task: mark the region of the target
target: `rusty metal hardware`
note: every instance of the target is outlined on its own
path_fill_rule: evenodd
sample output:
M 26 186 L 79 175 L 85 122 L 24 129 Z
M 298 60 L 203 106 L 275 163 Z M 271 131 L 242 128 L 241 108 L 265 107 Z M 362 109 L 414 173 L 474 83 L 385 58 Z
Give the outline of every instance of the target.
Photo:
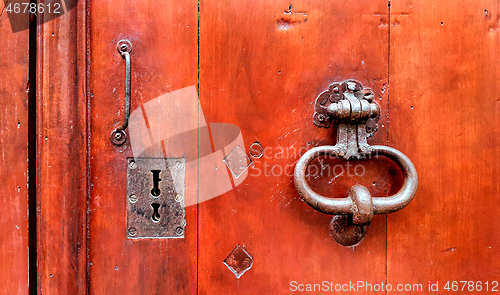
M 253 263 L 253 259 L 251 255 L 247 251 L 244 246 L 237 245 L 223 262 L 227 266 L 229 270 L 231 270 L 238 280 L 246 271 L 248 271 L 252 267 Z
M 186 223 L 185 214 L 185 170 L 186 158 L 127 158 L 127 236 L 130 238 L 183 238 Z
M 315 113 L 313 117 L 314 123 L 320 127 L 328 127 L 333 123 L 338 123 L 337 134 L 337 142 L 336 146 L 340 149 L 339 156 L 348 159 L 352 157 L 361 158 L 365 155 L 370 153 L 371 149 L 367 142 L 367 138 L 372 136 L 379 129 L 377 124 L 380 112 L 379 106 L 373 101 L 374 95 L 371 89 L 363 87 L 360 82 L 353 80 L 348 80 L 342 83 L 334 83 L 330 85 L 328 90 L 320 94 L 316 100 L 315 107 Z
M 360 82 L 353 80 L 348 80 L 341 83 L 335 83 L 330 85 L 329 89 L 318 96 L 315 106 L 314 123 L 321 127 L 328 127 L 335 121 L 338 125 L 336 146 L 320 146 L 309 150 L 301 157 L 296 165 L 294 175 L 295 186 L 304 201 L 313 208 L 323 213 L 334 215 L 330 227 L 332 236 L 336 241 L 345 246 L 355 245 L 363 239 L 374 214 L 387 214 L 400 210 L 410 203 L 416 192 L 418 184 L 417 172 L 409 158 L 396 149 L 385 146 L 371 146 L 367 144 L 367 137 L 372 136 L 377 129 L 377 124 L 380 108 L 373 100 L 373 92 L 369 89 L 363 88 Z M 401 189 L 395 194 L 386 198 L 372 198 L 367 188 L 358 184 L 350 188 L 347 198 L 328 198 L 313 191 L 308 184 L 306 178 L 306 169 L 312 160 L 321 155 L 331 155 L 347 159 L 355 157 L 361 159 L 370 155 L 379 155 L 386 156 L 397 164 L 403 172 L 404 180 Z
M 115 129 L 110 135 L 110 139 L 112 143 L 118 146 L 122 145 L 126 142 L 127 138 L 125 130 L 128 126 L 129 117 L 130 115 L 131 93 L 131 68 L 130 53 L 132 49 L 132 45 L 130 41 L 126 40 L 120 40 L 117 44 L 117 50 L 125 60 L 126 64 L 125 79 L 125 111 L 123 124 Z

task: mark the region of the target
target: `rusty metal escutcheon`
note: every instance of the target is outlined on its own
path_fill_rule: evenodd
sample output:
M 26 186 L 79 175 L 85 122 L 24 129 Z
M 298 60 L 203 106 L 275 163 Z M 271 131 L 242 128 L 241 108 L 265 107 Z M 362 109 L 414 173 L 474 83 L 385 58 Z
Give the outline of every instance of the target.
M 185 211 L 185 180 L 186 158 L 136 158 L 127 158 L 127 235 L 129 239 L 152 238 L 184 238 L 184 233 L 186 224 Z
M 367 138 L 373 135 L 377 130 L 377 123 L 381 108 L 373 101 L 373 92 L 368 88 L 364 88 L 357 80 L 347 80 L 343 82 L 331 84 L 328 90 L 322 93 L 317 97 L 315 106 L 314 123 L 320 127 L 328 127 L 335 121 L 338 125 L 336 146 L 321 146 L 308 150 L 297 162 L 294 173 L 294 181 L 296 189 L 304 201 L 313 208 L 323 213 L 335 215 L 330 226 L 331 234 L 336 241 L 345 246 L 349 246 L 357 244 L 363 239 L 374 214 L 388 214 L 402 209 L 410 203 L 415 195 L 418 184 L 418 178 L 416 169 L 408 157 L 401 152 L 391 147 L 377 145 L 371 146 L 367 144 Z M 402 187 L 396 194 L 383 198 L 372 198 L 368 189 L 361 185 L 357 184 L 350 188 L 347 198 L 329 198 L 314 192 L 308 184 L 306 178 L 306 170 L 310 162 L 317 157 L 324 155 L 343 157 L 347 160 L 355 157 L 361 159 L 367 156 L 376 155 L 384 156 L 395 162 L 402 171 L 404 178 Z

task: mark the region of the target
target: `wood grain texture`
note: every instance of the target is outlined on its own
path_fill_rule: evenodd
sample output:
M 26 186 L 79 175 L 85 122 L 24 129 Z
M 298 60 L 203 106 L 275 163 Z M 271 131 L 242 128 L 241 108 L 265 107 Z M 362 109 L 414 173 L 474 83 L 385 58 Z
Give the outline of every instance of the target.
M 38 210 L 37 214 L 38 240 L 38 294 L 85 294 L 87 289 L 86 279 L 87 259 L 86 227 L 87 211 L 87 135 L 86 58 L 86 1 L 80 0 L 76 8 L 53 20 L 38 26 L 37 73 L 37 121 L 37 144 L 38 148 L 37 159 L 38 166 L 37 177 L 38 190 L 37 194 Z
M 114 146 L 109 139 L 112 130 L 123 123 L 125 63 L 115 47 L 120 39 L 129 39 L 133 46 L 131 54 L 132 86 L 131 111 L 140 110 L 141 106 L 166 93 L 197 84 L 197 1 L 164 1 L 160 4 L 154 1 L 138 1 L 128 2 L 102 1 L 90 3 L 90 58 L 91 62 L 90 85 L 91 138 L 90 149 L 91 196 L 90 229 L 90 293 L 95 294 L 195 294 L 197 289 L 196 279 L 197 243 L 197 209 L 195 205 L 186 209 L 187 224 L 184 239 L 128 239 L 126 225 L 126 182 L 127 157 L 138 156 L 133 154 L 129 141 L 121 147 Z M 156 152 L 149 155 L 155 157 L 174 156 L 168 148 L 165 154 Z
M 498 44 L 499 40 L 498 10 L 496 1 L 425 1 L 391 1 L 390 118 L 389 145 L 399 149 L 411 158 L 419 174 L 419 187 L 415 199 L 405 210 L 388 216 L 388 282 L 421 283 L 426 287 L 429 281 L 438 282 L 441 291 L 447 281 L 498 281 L 500 264 L 498 224 L 500 223 L 499 146 L 498 118 L 500 117 Z
M 28 137 L 28 69 L 29 31 L 23 31 L 13 34 L 7 13 L 0 18 L 0 100 L 1 104 L 0 121 L 0 152 L 2 156 L 0 160 L 0 246 L 0 294 L 28 294 L 28 288 Z M 4 9 L 4 2 L 0 3 L 0 12 Z
M 495 1 L 433 1 L 391 0 L 390 14 L 386 1 L 297 1 L 229 1 L 201 0 L 199 14 L 199 57 L 197 53 L 197 1 L 158 3 L 152 1 L 130 2 L 103 1 L 90 3 L 80 0 L 77 9 L 39 27 L 38 106 L 38 250 L 39 294 L 280 294 L 290 291 L 290 282 L 307 283 L 366 281 L 370 283 L 422 284 L 425 292 L 429 282 L 439 281 L 440 291 L 448 280 L 498 281 L 500 237 L 495 226 L 500 222 L 499 156 L 497 122 L 500 114 L 498 56 L 499 12 Z M 241 128 L 246 151 L 251 143 L 258 142 L 265 148 L 263 158 L 253 158 L 248 177 L 236 188 L 216 198 L 186 208 L 186 238 L 174 240 L 128 240 L 126 234 L 126 158 L 133 156 L 130 143 L 115 148 L 109 140 L 109 133 L 123 121 L 124 62 L 114 46 L 123 37 L 132 41 L 132 110 L 139 109 L 161 95 L 199 83 L 201 109 L 208 123 L 231 123 Z M 340 247 L 329 235 L 330 216 L 321 214 L 302 202 L 293 186 L 293 168 L 300 155 L 314 146 L 333 144 L 336 130 L 317 128 L 312 122 L 314 100 L 330 83 L 354 78 L 375 90 L 382 112 L 378 133 L 369 143 L 393 146 L 410 157 L 421 177 L 416 199 L 401 212 L 374 218 L 364 242 L 353 248 Z M 1 291 L 10 294 L 27 292 L 28 267 L 27 174 L 27 33 L 11 34 L 6 17 L 0 20 L 0 58 L 0 92 L 4 110 L 0 116 L 2 162 L 0 173 L 4 198 L 0 214 L 2 246 L 0 250 Z M 381 197 L 398 190 L 401 180 L 394 165 L 383 160 L 350 161 L 351 169 L 361 164 L 363 177 L 333 170 L 310 180 L 310 184 L 321 194 L 343 197 L 354 182 L 367 186 L 374 196 Z M 253 267 L 238 280 L 222 262 L 239 243 L 253 256 Z M 311 165 L 333 168 L 347 169 L 346 161 L 321 159 Z M 176 147 L 149 151 L 150 156 L 177 157 Z
M 294 1 L 290 12 L 290 1 L 239 1 L 235 2 L 203 0 L 200 6 L 200 101 L 208 123 L 222 122 L 235 124 L 241 128 L 247 149 L 252 142 L 260 141 L 265 150 L 263 158 L 254 159 L 247 178 L 234 190 L 199 205 L 199 294 L 279 294 L 290 291 L 290 282 L 307 283 L 320 283 L 325 280 L 340 283 L 358 280 L 385 283 L 386 253 L 385 216 L 376 216 L 364 241 L 355 248 L 339 246 L 329 235 L 330 216 L 317 212 L 302 201 L 294 188 L 292 175 L 295 162 L 307 150 L 315 146 L 333 144 L 335 139 L 331 129 L 320 129 L 312 123 L 313 107 L 316 98 L 331 83 L 353 78 L 374 89 L 383 114 L 376 137 L 370 140 L 370 144 L 386 144 L 386 135 L 388 56 L 388 9 L 386 1 L 360 1 L 356 2 L 328 1 Z M 362 178 L 343 175 L 337 178 L 332 175 L 311 180 L 313 186 L 321 193 L 332 196 L 346 196 L 348 187 L 358 182 L 370 188 L 375 196 L 385 196 L 391 189 L 386 162 L 363 162 L 366 173 Z M 253 267 L 238 280 L 222 262 L 238 244 L 243 245 L 253 257 Z

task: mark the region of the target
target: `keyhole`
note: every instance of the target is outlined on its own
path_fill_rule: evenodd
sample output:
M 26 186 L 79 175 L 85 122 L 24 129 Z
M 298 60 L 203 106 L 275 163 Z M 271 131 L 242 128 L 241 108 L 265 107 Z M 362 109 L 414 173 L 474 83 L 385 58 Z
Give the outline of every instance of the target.
M 156 203 L 152 203 L 151 205 L 153 209 L 153 213 L 152 218 L 153 222 L 159 222 L 161 217 L 158 211 L 160 207 L 160 204 Z
M 152 188 L 151 193 L 154 197 L 158 197 L 159 196 L 161 192 L 159 188 L 159 182 L 161 181 L 160 174 L 161 170 L 152 170 L 153 178 L 153 190 Z

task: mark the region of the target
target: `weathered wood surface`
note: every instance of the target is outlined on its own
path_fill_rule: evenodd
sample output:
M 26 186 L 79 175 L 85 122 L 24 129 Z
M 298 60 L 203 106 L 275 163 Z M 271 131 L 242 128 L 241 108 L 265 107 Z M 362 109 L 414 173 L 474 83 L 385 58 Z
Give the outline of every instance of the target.
M 38 294 L 86 294 L 87 288 L 87 153 L 88 134 L 87 123 L 87 94 L 86 72 L 87 68 L 86 53 L 87 49 L 86 36 L 86 1 L 80 0 L 77 7 L 51 21 L 38 25 L 37 46 L 37 188 Z M 38 22 L 44 22 L 40 17 Z
M 0 162 L 0 273 L 2 278 L 0 282 L 0 294 L 26 294 L 28 290 L 28 164 L 28 70 L 29 31 L 24 31 L 13 33 L 6 13 L 0 19 L 0 98 L 1 102 L 0 123 L 0 152 L 2 156 Z M 3 0 L 0 4 L 0 11 L 4 10 Z
M 111 131 L 124 121 L 124 104 L 125 61 L 116 50 L 116 43 L 122 39 L 131 40 L 133 47 L 131 54 L 132 86 L 131 111 L 139 109 L 146 103 L 166 93 L 197 84 L 197 1 L 152 1 L 130 2 L 101 1 L 90 3 L 90 112 L 90 176 L 90 215 L 89 274 L 90 294 L 195 294 L 197 289 L 197 209 L 195 205 L 186 209 L 187 224 L 184 239 L 153 239 L 131 240 L 127 238 L 126 219 L 126 173 L 127 157 L 138 156 L 133 154 L 129 141 L 121 147 L 114 146 L 109 139 Z M 167 148 L 167 157 L 180 155 L 172 155 Z M 162 153 L 151 156 L 166 156 Z
M 389 145 L 397 148 L 407 154 L 416 166 L 420 178 L 418 191 L 414 201 L 403 211 L 388 216 L 388 282 L 419 283 L 438 282 L 442 291 L 446 281 L 490 281 L 499 279 L 498 272 L 500 264 L 498 224 L 500 223 L 499 140 L 498 124 L 500 116 L 498 42 L 499 27 L 497 1 L 425 1 L 391 1 L 390 90 L 390 112 Z
M 52 294 L 223 294 L 288 293 L 292 282 L 307 283 L 363 281 L 376 283 L 419 284 L 438 283 L 441 291 L 447 281 L 482 281 L 498 280 L 500 238 L 494 226 L 500 222 L 498 140 L 496 125 L 500 112 L 498 96 L 498 14 L 496 3 L 490 0 L 449 2 L 429 1 L 424 4 L 410 0 L 382 1 L 340 2 L 322 1 L 276 2 L 260 1 L 223 3 L 211 0 L 197 1 L 158 4 L 150 1 L 117 4 L 112 1 L 93 3 L 81 0 L 75 10 L 38 27 L 37 106 L 37 159 L 38 293 Z M 115 49 L 116 42 L 124 37 L 132 41 L 132 110 L 140 108 L 161 95 L 199 83 L 200 104 L 207 123 L 232 123 L 241 129 L 246 151 L 251 143 L 258 141 L 264 148 L 264 156 L 253 160 L 246 179 L 230 192 L 186 209 L 186 238 L 177 240 L 129 240 L 126 236 L 126 158 L 134 156 L 129 143 L 117 148 L 109 142 L 109 133 L 123 121 L 124 61 Z M 335 143 L 335 129 L 321 129 L 312 124 L 313 101 L 330 83 L 353 78 L 374 89 L 382 110 L 378 133 L 369 143 L 393 146 L 409 156 L 419 172 L 419 189 L 413 202 L 401 212 L 375 217 L 364 241 L 354 248 L 344 248 L 331 239 L 328 232 L 331 216 L 319 213 L 301 201 L 293 185 L 292 173 L 295 162 L 308 148 Z M 28 31 L 12 34 L 7 17 L 0 18 L 0 90 L 3 108 L 0 120 L 3 157 L 0 174 L 3 205 L 1 210 L 0 291 L 7 294 L 28 293 Z M 311 179 L 310 184 L 324 195 L 345 196 L 349 185 L 363 183 L 376 196 L 383 197 L 398 189 L 401 179 L 394 165 L 378 158 L 365 162 L 353 161 L 350 166 L 363 165 L 362 177 L 333 170 Z M 253 267 L 238 280 L 222 262 L 239 243 L 253 256 Z M 322 159 L 313 165 L 347 168 L 345 161 Z M 178 149 L 151 150 L 152 156 L 179 156 Z
M 314 102 L 318 94 L 327 89 L 330 83 L 353 78 L 374 89 L 383 114 L 387 116 L 388 44 L 388 9 L 386 1 L 343 2 L 339 1 L 295 1 L 290 9 L 290 2 L 282 1 L 221 2 L 207 0 L 200 3 L 200 101 L 208 122 L 223 122 L 235 124 L 241 128 L 246 147 L 258 140 L 265 149 L 265 155 L 250 165 L 248 178 L 234 190 L 199 205 L 199 294 L 278 294 L 290 291 L 290 282 L 307 283 L 320 283 L 324 280 L 347 282 L 353 279 L 367 281 L 385 281 L 386 261 L 386 227 L 385 216 L 375 216 L 365 241 L 353 249 L 340 246 L 328 235 L 331 216 L 317 212 L 301 201 L 293 185 L 293 168 L 300 155 L 314 146 L 333 144 L 335 139 L 331 129 L 320 129 L 313 124 Z M 363 163 L 367 171 L 363 178 L 343 176 L 318 177 L 312 180 L 315 189 L 329 196 L 346 196 L 349 185 L 359 182 L 370 188 L 375 195 L 384 196 L 390 188 L 385 162 Z M 239 243 L 253 256 L 253 267 L 238 280 L 222 262 Z M 386 144 L 386 119 L 382 117 L 377 135 L 370 142 L 374 144 Z M 345 170 L 347 163 L 331 161 L 331 166 L 342 165 Z

